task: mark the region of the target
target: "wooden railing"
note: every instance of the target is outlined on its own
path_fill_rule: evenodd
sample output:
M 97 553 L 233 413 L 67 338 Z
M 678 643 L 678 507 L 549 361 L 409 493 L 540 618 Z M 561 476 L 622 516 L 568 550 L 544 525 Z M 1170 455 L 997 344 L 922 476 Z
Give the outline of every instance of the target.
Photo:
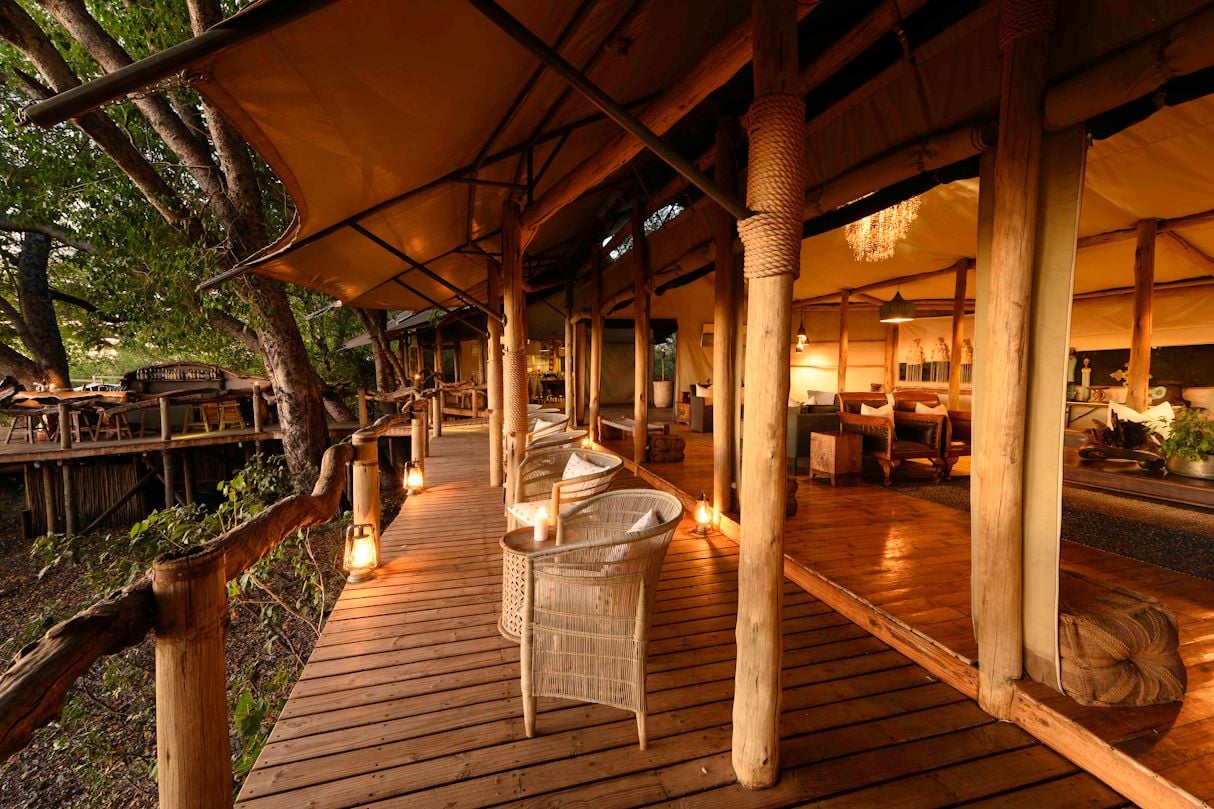
M 228 609 L 226 583 L 241 575 L 295 531 L 330 521 L 338 511 L 348 464 L 352 469 L 352 499 L 355 521 L 379 524 L 380 503 L 377 440 L 391 430 L 413 422 L 413 458 L 420 461 L 425 451 L 425 403 L 409 398 L 402 402 L 404 412 L 383 417 L 325 452 L 317 481 L 311 493 L 289 496 L 206 544 L 157 558 L 147 575 L 51 628 L 42 638 L 26 646 L 0 678 L 0 762 L 27 745 L 36 730 L 59 716 L 71 686 L 99 659 L 140 643 L 154 631 L 158 777 L 161 808 L 231 806 L 233 782 L 226 690 L 224 638 Z

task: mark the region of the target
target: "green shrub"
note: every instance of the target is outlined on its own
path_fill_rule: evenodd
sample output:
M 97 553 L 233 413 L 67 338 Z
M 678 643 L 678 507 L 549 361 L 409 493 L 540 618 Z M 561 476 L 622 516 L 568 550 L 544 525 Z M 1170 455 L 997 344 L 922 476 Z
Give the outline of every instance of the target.
M 1178 457 L 1192 461 L 1197 461 L 1209 456 L 1214 456 L 1214 423 L 1203 411 L 1190 408 L 1183 408 L 1177 411 L 1172 427 L 1170 436 L 1162 442 L 1162 453 L 1168 457 Z

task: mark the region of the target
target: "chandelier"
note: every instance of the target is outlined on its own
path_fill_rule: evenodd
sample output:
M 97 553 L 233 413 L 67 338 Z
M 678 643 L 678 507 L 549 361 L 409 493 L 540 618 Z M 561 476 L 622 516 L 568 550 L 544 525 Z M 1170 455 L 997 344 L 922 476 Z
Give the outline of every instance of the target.
M 896 244 L 905 237 L 912 222 L 916 219 L 921 203 L 920 197 L 915 196 L 844 226 L 844 233 L 857 261 L 876 262 L 886 260 L 894 255 Z

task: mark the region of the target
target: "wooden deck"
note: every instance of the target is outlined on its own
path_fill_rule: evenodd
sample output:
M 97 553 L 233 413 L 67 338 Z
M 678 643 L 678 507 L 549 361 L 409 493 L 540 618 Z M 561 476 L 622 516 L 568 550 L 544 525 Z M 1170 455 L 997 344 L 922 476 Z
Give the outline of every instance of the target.
M 786 575 L 822 600 L 930 668 L 932 672 L 969 695 L 976 694 L 976 670 L 971 663 L 977 655 L 970 610 L 970 525 L 967 513 L 871 483 L 839 485 L 799 475 L 798 514 L 785 523 Z M 1162 600 L 1177 613 L 1190 686 L 1183 704 L 1133 709 L 1085 708 L 1041 685 L 1025 682 L 1022 687 L 1033 720 L 1053 722 L 1044 732 L 1057 732 L 1072 721 L 1097 753 L 1109 747 L 1129 757 L 1115 763 L 1147 781 L 1164 779 L 1200 801 L 1214 801 L 1214 583 L 1071 542 L 1062 542 L 1062 568 L 1130 588 Z M 679 424 L 675 430 L 687 439 L 686 460 L 681 464 L 649 464 L 647 473 L 691 493 L 711 484 L 711 434 L 692 433 Z M 612 444 L 611 448 L 627 454 L 632 447 Z
M 518 688 L 518 646 L 499 637 L 496 626 L 500 595 L 501 491 L 488 488 L 485 433 L 452 427 L 432 443 L 427 492 L 408 501 L 384 537 L 386 564 L 373 582 L 347 587 L 240 797 L 240 807 L 330 807 L 364 805 L 427 807 L 515 805 L 551 807 L 680 806 L 776 807 L 818 802 L 830 806 L 1124 806 L 1124 799 L 1010 724 L 994 722 L 969 700 L 788 581 L 785 588 L 784 775 L 777 788 L 753 793 L 735 785 L 730 762 L 737 547 L 723 536 L 694 537 L 681 525 L 664 565 L 649 655 L 650 750 L 638 750 L 632 715 L 608 707 L 541 699 L 537 738 L 525 739 Z M 618 486 L 642 485 L 621 474 Z

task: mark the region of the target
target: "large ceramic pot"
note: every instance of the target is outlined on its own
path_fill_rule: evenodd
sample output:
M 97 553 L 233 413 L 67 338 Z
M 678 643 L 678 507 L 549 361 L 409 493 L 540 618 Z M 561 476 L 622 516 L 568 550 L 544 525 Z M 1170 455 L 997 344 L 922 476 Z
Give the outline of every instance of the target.
M 673 402 L 673 386 L 674 382 L 671 380 L 653 382 L 653 405 L 657 408 L 668 408 L 672 406 Z
M 1190 477 L 1206 479 L 1214 479 L 1214 456 L 1206 456 L 1199 460 L 1195 461 L 1176 456 L 1167 459 L 1166 464 L 1169 473 Z

